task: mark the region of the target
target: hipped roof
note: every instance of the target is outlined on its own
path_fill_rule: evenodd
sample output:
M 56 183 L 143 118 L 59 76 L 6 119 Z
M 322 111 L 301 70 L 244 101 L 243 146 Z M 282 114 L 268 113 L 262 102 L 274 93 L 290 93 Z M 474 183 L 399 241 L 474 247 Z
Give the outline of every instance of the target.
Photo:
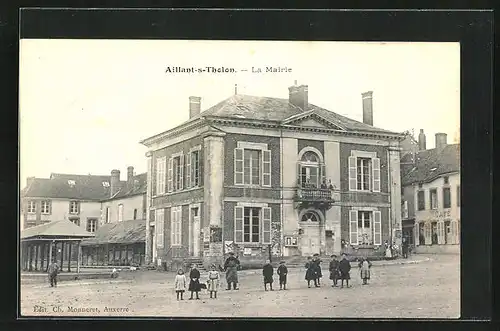
M 89 238 L 82 241 L 82 245 L 86 246 L 108 244 L 130 244 L 142 242 L 145 242 L 146 238 L 146 220 L 129 220 L 120 222 L 104 224 L 97 229 L 93 238 Z
M 21 239 L 24 239 L 36 237 L 66 237 L 85 238 L 94 236 L 92 233 L 88 232 L 72 222 L 68 220 L 63 220 L 59 221 L 55 221 L 32 227 L 26 229 L 21 232 Z

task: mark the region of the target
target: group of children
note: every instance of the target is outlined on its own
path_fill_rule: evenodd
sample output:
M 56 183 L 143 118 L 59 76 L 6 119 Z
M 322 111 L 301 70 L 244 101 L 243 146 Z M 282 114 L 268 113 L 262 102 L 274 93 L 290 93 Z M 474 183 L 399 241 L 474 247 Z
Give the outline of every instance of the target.
M 193 300 L 193 294 L 196 294 L 196 299 L 199 300 L 199 293 L 202 289 L 206 288 L 210 294 L 210 298 L 217 298 L 217 292 L 219 287 L 220 275 L 215 265 L 211 265 L 206 283 L 200 283 L 200 273 L 196 265 L 193 265 L 189 274 L 189 284 L 183 270 L 179 269 L 175 279 L 175 289 L 177 296 L 177 300 L 183 300 L 183 294 L 186 290 L 186 285 L 188 285 L 188 289 L 191 293 L 189 300 Z M 340 289 L 344 287 L 344 280 L 347 288 L 352 287 L 349 285 L 351 265 L 345 254 L 342 254 L 341 259 L 337 261 L 337 255 L 332 255 L 329 265 L 330 277 L 333 282 L 332 287 L 337 287 L 339 278 L 341 281 Z M 313 257 L 308 257 L 305 265 L 306 271 L 305 278 L 310 289 L 311 281 L 313 281 L 315 287 L 320 287 L 320 280 L 322 276 L 319 254 L 315 254 Z M 268 292 L 268 284 L 270 291 L 273 291 L 273 282 L 274 268 L 268 259 L 262 269 L 264 286 L 264 290 Z M 363 285 L 367 285 L 370 278 L 370 270 L 373 264 L 366 258 L 362 258 L 358 265 Z M 286 290 L 288 270 L 285 261 L 281 261 L 277 271 L 279 279 L 280 290 Z

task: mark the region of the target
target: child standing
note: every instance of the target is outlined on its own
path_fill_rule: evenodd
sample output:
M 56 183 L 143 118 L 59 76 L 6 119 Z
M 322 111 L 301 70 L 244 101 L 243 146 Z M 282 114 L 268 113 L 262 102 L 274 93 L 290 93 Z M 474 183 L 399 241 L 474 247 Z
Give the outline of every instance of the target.
M 332 259 L 329 264 L 330 277 L 329 277 L 333 282 L 333 283 L 332 287 L 336 287 L 339 276 L 339 269 L 338 271 L 339 262 L 337 259 L 336 255 L 332 255 L 331 257 Z
M 316 287 L 318 286 L 317 284 L 317 280 L 315 268 L 315 264 L 310 256 L 308 256 L 307 259 L 307 261 L 305 265 L 306 271 L 305 279 L 306 279 L 308 284 L 308 288 L 312 287 L 310 285 L 311 280 L 313 280 Z
M 270 260 L 266 260 L 266 264 L 263 266 L 263 270 L 264 284 L 265 291 L 267 291 L 267 284 L 271 285 L 270 286 L 270 290 L 273 291 L 272 287 L 273 279 L 273 274 L 274 270 L 272 264 L 271 266 Z
M 367 282 L 370 278 L 370 269 L 372 265 L 372 264 L 367 258 L 363 257 L 360 262 L 358 266 L 359 266 L 361 279 L 363 280 L 363 281 L 362 285 L 366 285 L 368 284 Z
M 178 301 L 180 296 L 180 300 L 183 300 L 183 293 L 185 292 L 186 286 L 186 281 L 187 283 L 186 277 L 183 270 L 181 269 L 179 269 L 177 274 L 175 277 L 175 288 L 177 299 Z
M 190 299 L 188 300 L 193 300 L 193 294 L 195 291 L 196 295 L 196 299 L 199 300 L 200 283 L 199 281 L 200 277 L 200 273 L 198 269 L 197 268 L 196 264 L 193 264 L 190 273 L 189 278 L 190 276 L 189 290 L 191 293 Z
M 217 298 L 217 292 L 219 285 L 219 277 L 220 279 L 219 273 L 216 269 L 216 268 L 215 264 L 213 264 L 210 269 L 208 273 L 208 279 L 207 284 L 208 290 L 210 293 L 210 297 L 211 299 L 214 294 L 214 298 Z
M 277 274 L 279 275 L 280 291 L 283 287 L 284 290 L 286 290 L 287 276 L 288 271 L 286 265 L 285 266 L 285 261 L 281 261 L 279 266 L 277 270 Z
M 342 258 L 340 262 L 339 263 L 339 268 L 341 280 L 341 288 L 345 287 L 344 286 L 344 279 L 346 282 L 346 287 L 349 287 L 349 283 L 351 266 L 349 260 L 347 259 L 345 254 L 342 254 Z

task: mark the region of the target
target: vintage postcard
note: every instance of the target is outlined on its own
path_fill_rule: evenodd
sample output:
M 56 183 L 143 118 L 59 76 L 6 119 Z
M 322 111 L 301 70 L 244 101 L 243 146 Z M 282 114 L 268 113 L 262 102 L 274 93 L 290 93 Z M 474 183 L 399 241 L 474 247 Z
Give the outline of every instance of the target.
M 20 39 L 20 251 L 20 316 L 25 317 L 192 317 L 459 318 L 460 307 L 460 43 L 155 40 Z

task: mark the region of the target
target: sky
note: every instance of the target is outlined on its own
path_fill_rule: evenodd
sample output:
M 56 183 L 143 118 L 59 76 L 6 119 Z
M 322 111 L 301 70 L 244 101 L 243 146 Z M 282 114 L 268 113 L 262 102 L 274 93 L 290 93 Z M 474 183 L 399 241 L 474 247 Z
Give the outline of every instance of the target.
M 200 96 L 202 111 L 234 94 L 234 85 L 238 84 L 238 94 L 288 98 L 288 87 L 296 82 L 309 86 L 309 102 L 362 122 L 362 92 L 373 91 L 374 126 L 398 132 L 414 129 L 416 137 L 422 128 L 427 135 L 427 148 L 434 148 L 436 132 L 448 133 L 448 143 L 459 142 L 460 108 L 460 45 L 456 43 L 389 43 L 269 41 L 195 41 L 151 40 L 106 40 L 22 39 L 20 43 L 20 187 L 24 187 L 28 176 L 47 178 L 53 173 L 108 175 L 112 169 L 120 169 L 122 179 L 126 177 L 127 166 L 133 166 L 137 174 L 146 171 L 146 147 L 140 144 L 141 140 L 170 129 L 189 119 L 188 96 Z M 201 68 L 206 66 L 235 68 L 237 73 L 165 73 L 167 66 Z M 252 68 L 263 68 L 267 66 L 292 68 L 291 72 L 271 73 L 252 73 Z

